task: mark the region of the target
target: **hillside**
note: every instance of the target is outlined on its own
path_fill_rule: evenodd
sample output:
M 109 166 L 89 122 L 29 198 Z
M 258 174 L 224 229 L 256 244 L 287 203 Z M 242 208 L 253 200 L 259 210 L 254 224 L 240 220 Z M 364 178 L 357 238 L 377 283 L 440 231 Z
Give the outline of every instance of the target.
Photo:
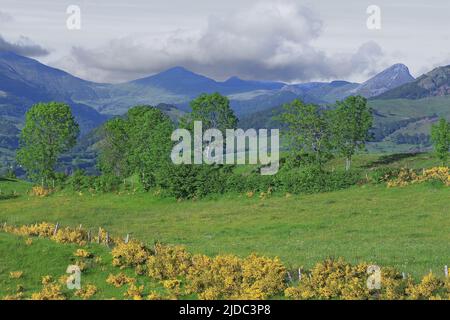
M 421 99 L 429 97 L 436 97 L 450 95 L 450 66 L 442 66 L 434 69 L 418 78 L 414 81 L 403 85 L 388 91 L 376 97 L 378 99 Z

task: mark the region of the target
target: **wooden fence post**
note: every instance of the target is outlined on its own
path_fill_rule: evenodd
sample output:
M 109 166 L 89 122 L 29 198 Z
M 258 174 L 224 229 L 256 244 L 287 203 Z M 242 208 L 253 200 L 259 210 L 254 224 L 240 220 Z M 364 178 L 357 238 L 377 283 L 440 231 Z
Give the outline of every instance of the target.
M 101 229 L 99 226 L 98 235 L 97 243 L 100 243 L 101 239 Z
M 288 277 L 290 282 L 292 283 L 293 281 L 292 277 L 290 273 L 291 272 L 287 272 Z
M 129 234 L 127 233 L 125 240 L 125 244 L 128 244 L 129 240 Z
M 56 235 L 59 228 L 59 222 L 57 222 L 54 229 L 53 235 L 55 236 Z

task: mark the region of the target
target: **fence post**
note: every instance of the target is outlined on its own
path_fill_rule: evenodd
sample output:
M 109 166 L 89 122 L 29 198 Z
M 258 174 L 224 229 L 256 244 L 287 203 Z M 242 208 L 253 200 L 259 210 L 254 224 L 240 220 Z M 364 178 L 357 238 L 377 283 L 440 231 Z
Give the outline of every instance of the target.
M 53 235 L 55 236 L 56 235 L 59 228 L 59 222 L 57 222 L 54 229 Z
M 87 238 L 88 243 L 92 242 L 91 241 L 91 231 L 89 230 L 88 229 Z
M 444 267 L 444 273 L 446 278 L 449 276 L 448 267 L 446 264 Z
M 100 243 L 101 239 L 101 229 L 99 226 L 98 235 L 97 243 Z
M 302 278 L 301 268 L 299 268 L 298 271 L 298 278 L 300 282 Z
M 292 277 L 290 273 L 291 272 L 287 272 L 288 277 L 290 282 L 292 283 L 293 281 Z
M 129 234 L 127 233 L 125 240 L 125 244 L 128 244 L 129 240 Z

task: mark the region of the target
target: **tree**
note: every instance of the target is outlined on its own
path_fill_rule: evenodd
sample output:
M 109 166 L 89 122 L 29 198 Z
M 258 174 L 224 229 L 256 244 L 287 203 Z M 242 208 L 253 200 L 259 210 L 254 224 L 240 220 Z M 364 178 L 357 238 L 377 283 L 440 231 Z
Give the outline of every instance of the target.
M 99 166 L 104 174 L 110 174 L 122 178 L 134 174 L 138 176 L 145 189 L 157 185 L 163 181 L 170 161 L 170 153 L 172 146 L 172 142 L 170 138 L 173 130 L 173 125 L 169 117 L 158 109 L 150 106 L 137 106 L 130 109 L 124 118 L 117 118 L 109 121 L 104 125 L 105 136 L 100 149 Z
M 50 180 L 54 178 L 56 164 L 59 156 L 63 153 L 68 151 L 75 145 L 77 137 L 79 133 L 79 128 L 71 112 L 70 108 L 67 104 L 52 102 L 50 103 L 40 103 L 35 105 L 26 113 L 25 124 L 20 135 L 20 146 L 17 155 L 17 161 L 26 171 L 29 178 L 36 181 L 40 180 L 43 184 L 47 184 Z
M 291 156 L 295 158 L 299 156 L 306 159 L 311 163 L 318 165 L 320 168 L 331 157 L 330 148 L 330 133 L 326 114 L 320 110 L 318 106 L 313 104 L 305 104 L 301 101 L 297 99 L 291 103 L 284 105 L 285 112 L 279 117 L 287 127 L 287 136 L 290 143 Z
M 203 130 L 214 128 L 219 129 L 223 134 L 226 129 L 235 129 L 237 125 L 238 120 L 230 106 L 228 98 L 223 96 L 218 93 L 214 93 L 212 94 L 203 94 L 193 100 L 190 104 L 192 111 L 188 116 L 183 119 L 182 124 L 185 128 L 191 129 L 194 121 L 202 121 L 202 126 Z
M 439 160 L 441 160 L 443 166 L 447 163 L 449 157 L 450 141 L 450 123 L 443 118 L 441 118 L 438 123 L 432 126 L 431 133 L 431 139 L 433 143 L 436 154 Z
M 145 106 L 138 106 L 129 110 L 127 114 L 127 128 L 129 143 L 128 162 L 132 171 L 140 177 L 141 181 L 146 188 L 153 186 L 158 185 L 164 176 L 170 161 L 170 153 L 173 145 L 171 139 L 171 135 L 174 129 L 173 124 L 169 117 L 157 108 Z
M 98 167 L 103 174 L 109 174 L 118 177 L 126 177 L 129 173 L 130 169 L 127 163 L 127 159 L 128 147 L 127 149 L 128 137 L 126 127 L 126 121 L 121 118 L 114 118 L 105 123 L 102 129 L 104 136 L 100 143 L 100 152 L 98 158 Z
M 369 131 L 373 123 L 373 117 L 371 109 L 367 105 L 367 100 L 361 96 L 351 96 L 337 103 L 337 107 L 331 114 L 332 124 L 331 124 L 333 140 L 333 143 L 338 152 L 345 157 L 346 161 L 345 167 L 347 171 L 350 169 L 352 157 L 358 149 L 361 150 L 365 148 L 366 142 L 370 139 L 370 135 Z

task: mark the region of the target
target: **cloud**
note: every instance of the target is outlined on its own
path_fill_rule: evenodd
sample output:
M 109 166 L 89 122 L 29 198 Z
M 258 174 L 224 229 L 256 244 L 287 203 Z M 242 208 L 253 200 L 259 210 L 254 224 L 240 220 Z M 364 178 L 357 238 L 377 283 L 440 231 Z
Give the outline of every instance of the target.
M 218 79 L 223 79 L 233 75 L 249 79 L 279 80 L 289 82 L 343 78 L 354 75 L 371 74 L 378 69 L 383 53 L 380 47 L 374 41 L 363 44 L 352 53 L 344 53 L 332 56 L 314 46 L 313 42 L 321 36 L 324 23 L 314 11 L 293 1 L 267 1 L 258 3 L 246 9 L 242 9 L 226 16 L 216 15 L 210 17 L 205 27 L 200 30 L 178 30 L 158 35 L 135 35 L 112 40 L 101 47 L 93 49 L 78 47 L 72 48 L 70 57 L 58 62 L 58 66 L 84 77 L 99 81 L 122 81 L 144 76 L 178 65 Z
M 6 12 L 0 11 L 0 25 L 14 21 L 13 17 L 9 14 Z
M 17 42 L 10 42 L 6 40 L 0 35 L 0 51 L 10 51 L 20 55 L 28 56 L 33 57 L 45 56 L 49 54 L 49 51 L 39 45 L 35 43 L 27 37 L 21 36 Z

